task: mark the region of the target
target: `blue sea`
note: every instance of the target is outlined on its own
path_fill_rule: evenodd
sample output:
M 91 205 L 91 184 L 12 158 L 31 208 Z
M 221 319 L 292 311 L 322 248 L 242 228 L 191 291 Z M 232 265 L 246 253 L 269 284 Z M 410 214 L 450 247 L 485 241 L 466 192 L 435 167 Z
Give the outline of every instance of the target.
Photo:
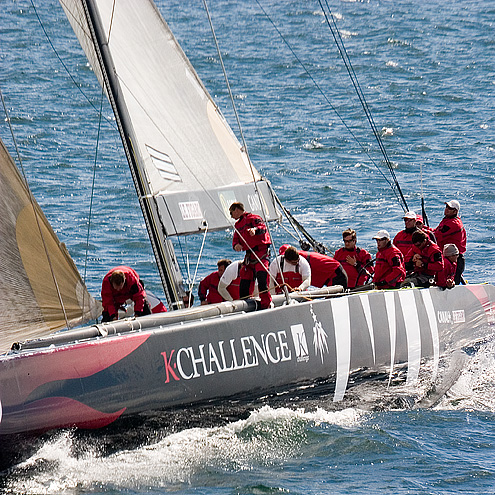
M 278 494 L 495 494 L 495 345 L 488 340 L 462 359 L 443 363 L 448 384 L 433 391 L 425 378 L 413 390 L 400 383 L 387 389 L 387 383 L 356 383 L 341 404 L 334 404 L 326 393 L 282 396 L 278 402 L 226 403 L 210 407 L 169 411 L 140 418 L 124 428 L 91 434 L 71 430 L 45 435 L 22 462 L 0 474 L 0 491 L 15 494 L 137 494 L 152 493 L 251 495 Z M 418 211 L 423 197 L 431 226 L 436 226 L 443 216 L 444 201 L 458 199 L 468 235 L 465 276 L 468 282 L 495 281 L 495 5 L 493 0 L 330 1 L 330 7 L 409 208 Z M 391 179 L 317 1 L 268 0 L 264 2 L 218 0 L 209 7 L 251 158 L 258 169 L 269 180 L 284 204 L 307 230 L 331 252 L 341 246 L 341 231 L 352 226 L 358 233 L 358 244 L 375 253 L 374 232 L 386 228 L 392 235 L 403 228 L 403 210 L 389 184 Z M 58 1 L 53 0 L 0 0 L 0 87 L 7 106 L 24 169 L 33 192 L 58 235 L 67 246 L 91 292 L 98 298 L 102 276 L 112 267 L 121 263 L 133 266 L 158 296 L 163 292 L 111 110 L 105 102 L 99 130 L 101 91 Z M 216 102 L 239 135 L 202 1 L 158 0 L 157 5 Z M 231 232 L 219 232 L 209 237 L 194 281 L 200 239 L 187 238 L 176 244 L 186 278 L 197 287 L 198 280 L 215 269 L 216 259 L 231 255 Z M 277 243 L 294 242 L 282 227 L 272 227 Z M 0 134 L 14 157 L 16 151 L 5 121 Z

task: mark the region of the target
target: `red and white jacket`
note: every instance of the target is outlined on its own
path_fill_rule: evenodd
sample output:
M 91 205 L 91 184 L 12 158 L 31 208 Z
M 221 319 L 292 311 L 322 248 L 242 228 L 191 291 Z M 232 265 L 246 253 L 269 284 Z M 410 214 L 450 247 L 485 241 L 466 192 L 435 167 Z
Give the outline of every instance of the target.
M 251 250 L 258 254 L 264 255 L 267 253 L 269 245 L 271 244 L 269 234 L 263 219 L 259 216 L 249 212 L 244 212 L 242 216 L 236 221 L 232 245 L 234 249 L 237 244 L 242 245 L 242 249 L 248 252 Z M 248 233 L 248 229 L 255 228 L 257 233 L 253 236 Z
M 294 265 L 286 261 L 284 255 L 279 255 L 276 259 L 272 261 L 269 268 L 270 276 L 270 293 L 280 293 L 283 291 L 279 288 L 275 286 L 285 283 L 290 288 L 300 290 L 305 290 L 311 283 L 311 270 L 310 265 L 306 259 L 300 255 L 298 263 Z
M 405 229 L 397 233 L 393 240 L 393 245 L 399 249 L 403 255 L 403 257 L 407 255 L 412 246 L 412 234 L 418 229 L 414 226 L 413 228 Z
M 205 301 L 209 304 L 219 303 L 225 301 L 218 291 L 218 285 L 220 280 L 220 276 L 217 270 L 211 273 L 201 280 L 198 289 L 198 295 L 201 302 Z
M 413 245 L 409 251 L 405 259 L 405 266 L 407 271 L 410 272 L 421 273 L 435 278 L 437 274 L 442 271 L 444 267 L 443 256 L 439 246 L 433 243 L 428 238 L 426 245 L 421 249 L 420 247 Z M 415 254 L 420 254 L 423 265 L 422 267 L 416 266 L 412 260 Z
M 452 262 L 448 259 L 444 257 L 444 267 L 442 271 L 437 273 L 436 284 L 437 286 L 446 288 L 448 286 L 447 281 L 450 280 L 453 284 L 454 282 L 457 266 L 457 262 Z

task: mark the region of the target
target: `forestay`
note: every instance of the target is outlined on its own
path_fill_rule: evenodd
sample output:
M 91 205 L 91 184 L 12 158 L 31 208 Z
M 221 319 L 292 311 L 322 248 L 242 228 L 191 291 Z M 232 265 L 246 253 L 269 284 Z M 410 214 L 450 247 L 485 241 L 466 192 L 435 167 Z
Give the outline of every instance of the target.
M 279 219 L 270 186 L 251 165 L 247 155 L 207 91 L 154 4 L 147 0 L 60 0 L 85 52 L 101 83 L 102 79 L 83 6 L 86 2 L 98 15 L 113 65 L 113 71 L 118 83 L 120 94 L 114 95 L 125 108 L 132 126 L 132 145 L 145 193 L 153 198 L 159 215 L 159 221 L 167 235 L 195 233 L 207 226 L 210 231 L 232 226 L 228 208 L 233 201 L 242 201 L 248 210 L 264 215 L 267 220 Z
M 71 327 L 98 316 L 97 304 L 87 291 L 72 260 L 65 247 L 58 239 L 40 208 L 32 197 L 2 141 L 0 139 L 0 208 L 2 212 L 0 227 L 0 251 L 2 258 L 2 273 L 0 279 L 0 353 L 8 350 L 15 341 L 37 337 L 65 327 L 67 322 Z

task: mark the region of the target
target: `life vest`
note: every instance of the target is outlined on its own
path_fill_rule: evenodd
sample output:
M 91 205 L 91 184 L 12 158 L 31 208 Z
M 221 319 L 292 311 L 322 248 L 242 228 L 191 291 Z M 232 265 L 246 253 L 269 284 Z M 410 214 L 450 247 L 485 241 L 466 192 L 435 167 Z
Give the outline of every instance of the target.
M 299 271 L 299 262 L 297 265 L 293 265 L 296 271 L 284 271 L 285 262 L 285 258 L 283 255 L 280 260 L 280 264 L 279 271 L 276 276 L 276 281 L 279 286 L 284 283 L 290 288 L 294 288 L 298 287 L 302 284 L 303 280 L 301 273 Z M 283 291 L 280 287 L 276 287 L 276 293 L 280 295 Z M 283 278 L 281 277 L 283 273 Z

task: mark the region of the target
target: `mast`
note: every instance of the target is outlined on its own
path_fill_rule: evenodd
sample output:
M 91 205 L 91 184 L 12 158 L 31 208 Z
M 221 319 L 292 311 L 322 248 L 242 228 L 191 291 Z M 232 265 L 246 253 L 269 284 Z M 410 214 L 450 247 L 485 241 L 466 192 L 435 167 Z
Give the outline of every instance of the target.
M 171 309 L 177 309 L 182 300 L 182 277 L 171 241 L 167 239 L 167 232 L 162 222 L 158 207 L 147 181 L 142 172 L 143 168 L 138 166 L 140 158 L 133 145 L 134 139 L 134 130 L 125 104 L 122 100 L 122 91 L 116 73 L 98 10 L 93 0 L 82 0 L 84 11 L 102 74 L 104 85 L 110 103 L 115 115 L 118 128 L 126 155 L 153 250 L 167 301 Z

